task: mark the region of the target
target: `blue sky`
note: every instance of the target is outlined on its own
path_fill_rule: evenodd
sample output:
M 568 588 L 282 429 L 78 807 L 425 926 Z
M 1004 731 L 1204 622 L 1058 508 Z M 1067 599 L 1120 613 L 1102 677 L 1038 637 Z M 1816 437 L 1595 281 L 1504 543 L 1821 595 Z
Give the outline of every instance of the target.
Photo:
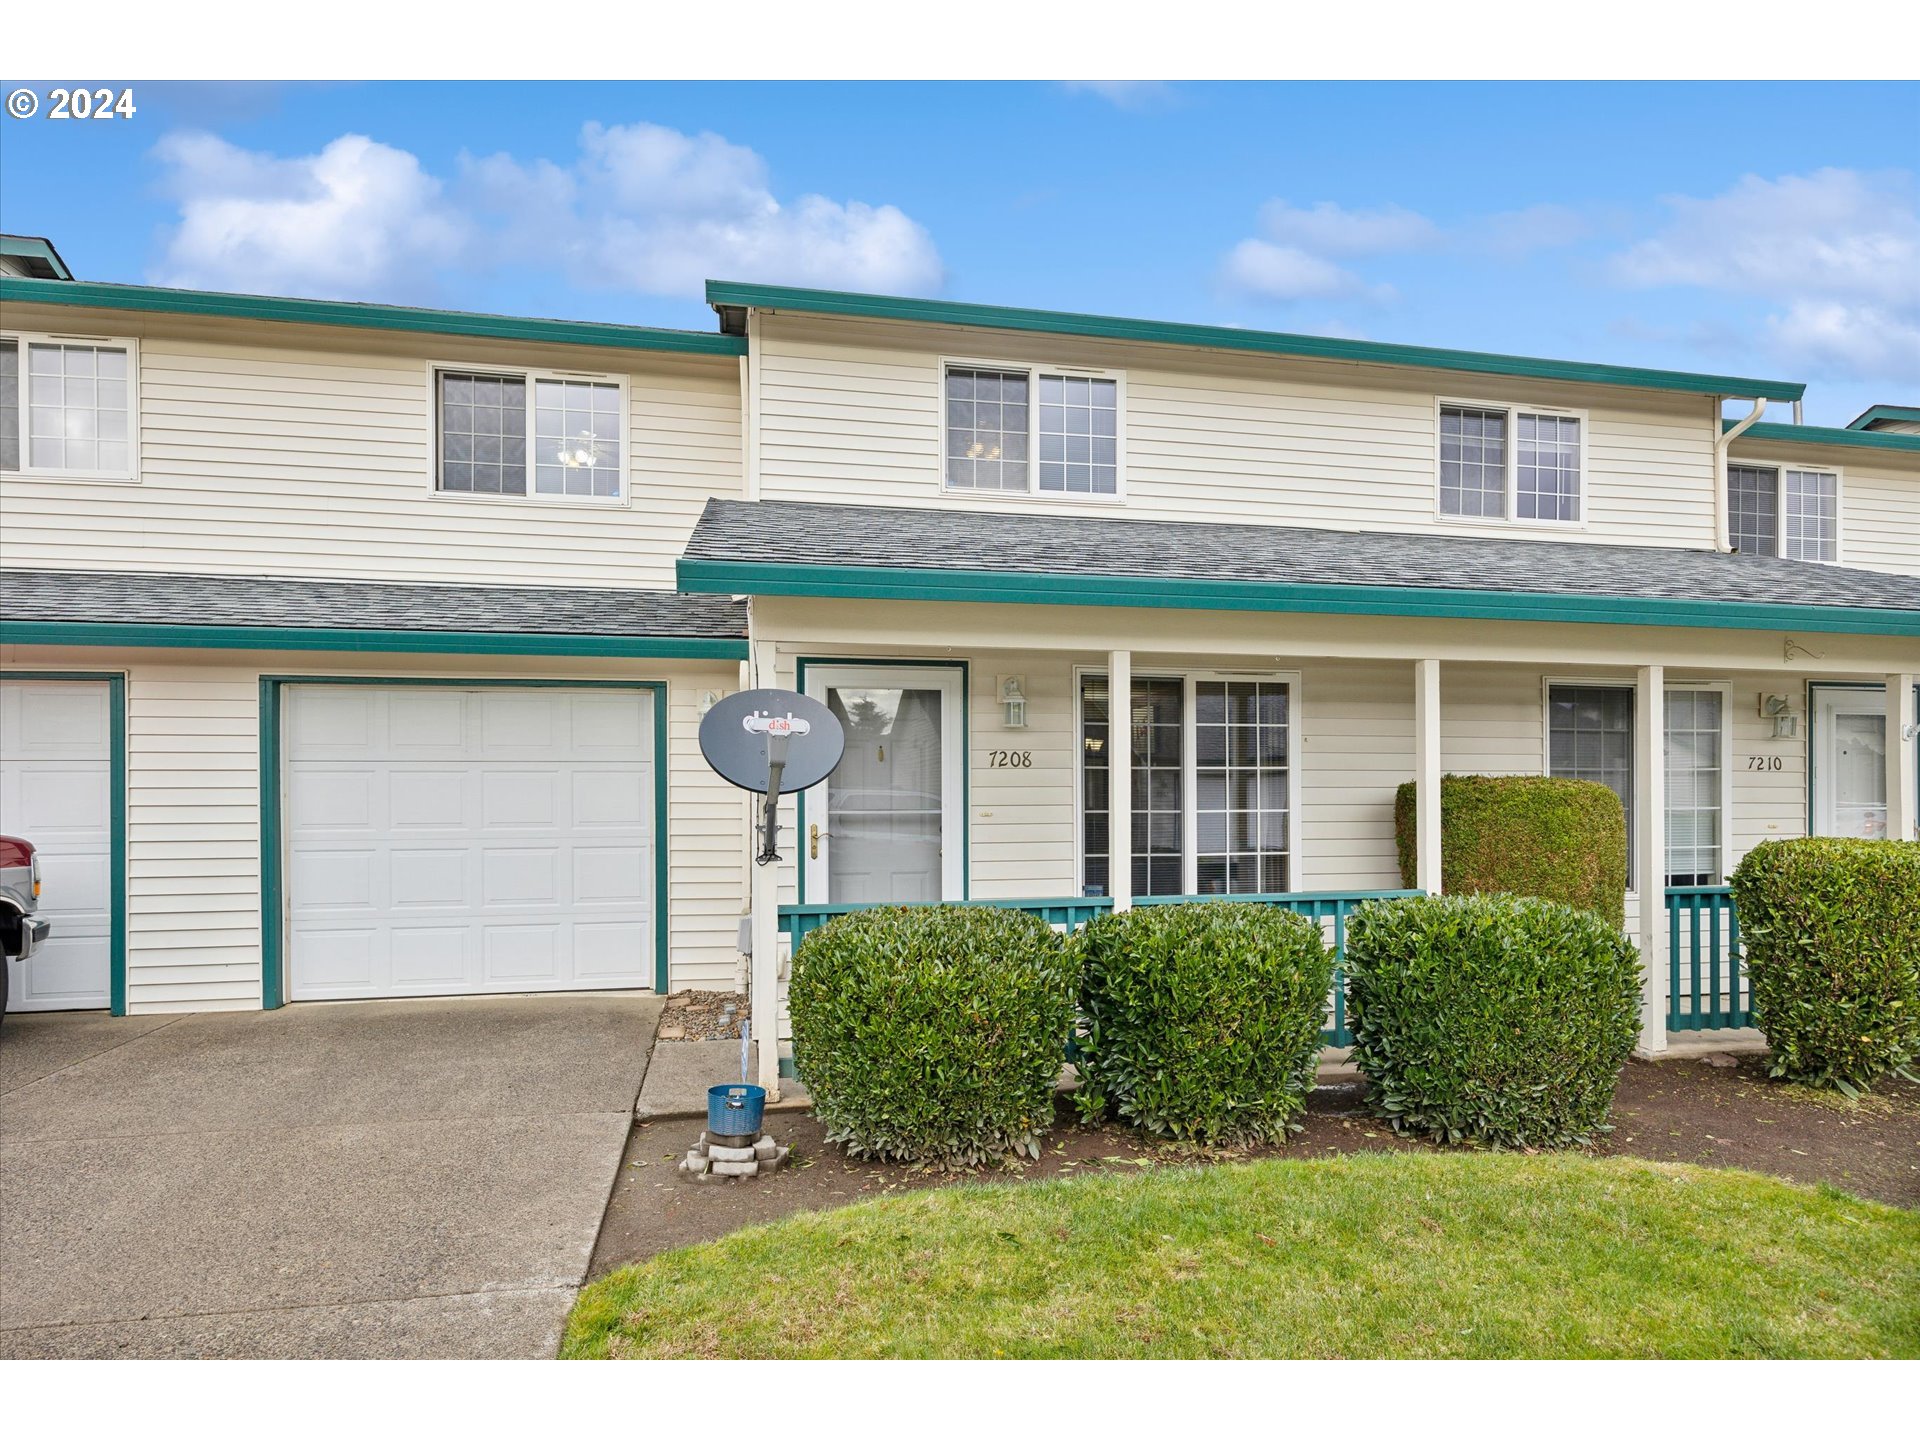
M 1050 84 L 135 84 L 136 118 L 109 122 L 0 121 L 0 227 L 51 236 L 80 277 L 712 328 L 697 282 L 712 275 L 1809 380 L 1808 420 L 1840 424 L 1870 402 L 1920 403 L 1920 86 L 1877 84 L 1191 84 L 1076 87 Z

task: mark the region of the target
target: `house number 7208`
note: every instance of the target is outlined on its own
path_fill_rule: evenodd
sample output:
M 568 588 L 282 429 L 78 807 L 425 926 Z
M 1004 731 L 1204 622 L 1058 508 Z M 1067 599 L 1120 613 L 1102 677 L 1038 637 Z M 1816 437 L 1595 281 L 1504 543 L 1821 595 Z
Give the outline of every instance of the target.
M 1032 768 L 1032 756 L 1030 750 L 1015 750 L 995 749 L 989 751 L 989 768 Z

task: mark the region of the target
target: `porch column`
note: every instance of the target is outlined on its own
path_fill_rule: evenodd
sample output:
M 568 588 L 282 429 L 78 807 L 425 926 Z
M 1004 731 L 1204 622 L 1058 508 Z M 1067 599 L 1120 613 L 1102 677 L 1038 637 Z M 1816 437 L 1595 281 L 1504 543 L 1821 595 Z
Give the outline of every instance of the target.
M 1656 1057 L 1667 1049 L 1668 993 L 1667 925 L 1665 887 L 1666 816 L 1664 666 L 1652 665 L 1638 669 L 1635 697 L 1635 825 L 1637 855 L 1632 858 L 1632 883 L 1638 895 L 1637 943 L 1644 970 L 1640 1038 L 1636 1054 Z
M 1108 671 L 1109 691 L 1108 759 L 1109 767 L 1109 890 L 1116 912 L 1132 907 L 1131 856 L 1131 650 L 1110 650 Z
M 1887 675 L 1887 834 L 1889 838 L 1911 840 L 1920 838 L 1920 815 L 1916 814 L 1916 714 L 1915 687 L 1920 675 L 1910 673 Z
M 748 829 L 752 953 L 750 959 L 749 1001 L 756 1056 L 755 1083 L 766 1088 L 768 1101 L 779 1099 L 778 976 L 780 866 L 755 863 L 761 815 L 757 804 L 751 807 L 752 822 Z M 753 682 L 761 688 L 775 685 L 776 648 L 771 642 L 755 642 L 752 647 Z
M 1442 891 L 1441 790 L 1440 666 L 1438 660 L 1424 659 L 1415 662 L 1415 743 L 1416 885 L 1432 895 Z

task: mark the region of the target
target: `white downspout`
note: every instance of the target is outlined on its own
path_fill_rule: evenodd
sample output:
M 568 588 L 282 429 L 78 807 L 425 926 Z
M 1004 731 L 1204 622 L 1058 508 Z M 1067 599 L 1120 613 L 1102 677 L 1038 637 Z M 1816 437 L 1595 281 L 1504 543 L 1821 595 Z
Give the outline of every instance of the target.
M 1754 398 L 1752 412 L 1717 437 L 1715 444 L 1714 480 L 1715 490 L 1716 549 L 1724 554 L 1732 550 L 1729 531 L 1728 476 L 1728 460 L 1731 443 L 1764 415 L 1768 402 L 1764 397 Z M 1714 422 L 1717 428 L 1721 423 L 1721 401 L 1717 398 L 1714 402 Z

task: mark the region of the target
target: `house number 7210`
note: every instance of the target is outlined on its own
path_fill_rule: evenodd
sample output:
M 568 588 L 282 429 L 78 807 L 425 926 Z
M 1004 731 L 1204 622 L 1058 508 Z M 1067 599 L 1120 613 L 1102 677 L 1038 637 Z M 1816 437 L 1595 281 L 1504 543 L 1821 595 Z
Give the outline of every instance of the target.
M 1030 750 L 1015 750 L 995 749 L 989 751 L 989 768 L 1032 768 L 1032 756 Z
M 1752 771 L 1783 771 L 1783 757 L 1777 756 L 1768 756 L 1750 755 L 1747 759 L 1747 770 Z

